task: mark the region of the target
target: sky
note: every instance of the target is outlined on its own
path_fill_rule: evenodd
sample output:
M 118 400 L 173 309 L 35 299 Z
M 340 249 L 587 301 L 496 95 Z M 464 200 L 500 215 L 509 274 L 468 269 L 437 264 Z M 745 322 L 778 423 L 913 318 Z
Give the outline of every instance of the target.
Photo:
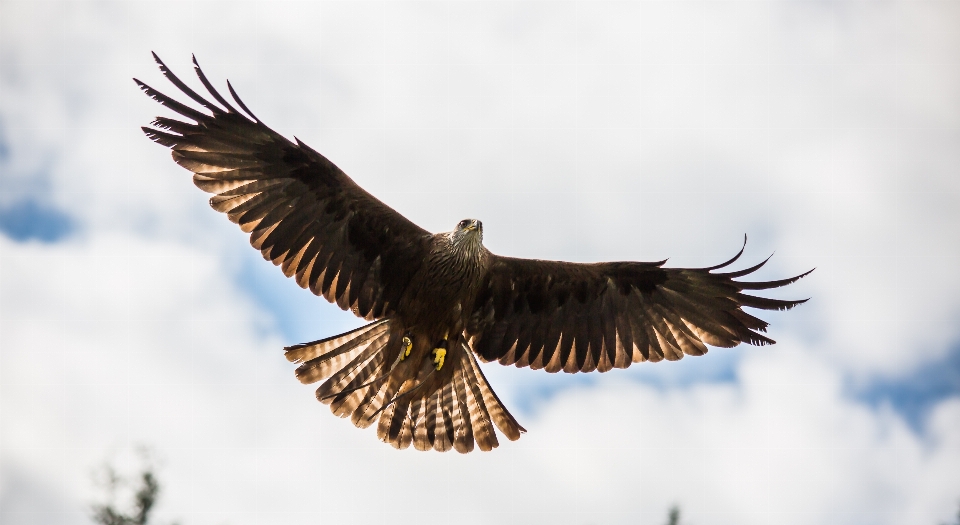
M 390 523 L 660 524 L 675 504 L 690 525 L 940 524 L 954 517 L 960 504 L 960 86 L 960 1 L 643 0 L 634 2 L 117 2 L 0 0 L 0 523 L 91 524 L 89 506 L 101 497 L 93 473 L 106 462 L 133 473 L 138 446 L 151 449 L 164 490 L 156 514 L 163 524 Z M 484 220 L 486 246 L 498 255 L 579 261 L 666 259 L 675 267 L 709 266 L 728 259 L 749 235 L 741 268 L 775 253 L 758 280 L 816 272 L 772 296 L 812 300 L 789 312 L 763 312 L 776 346 L 711 350 L 706 356 L 573 376 L 484 364 L 485 375 L 528 433 L 492 452 L 465 455 L 395 450 L 333 415 L 296 381 L 281 348 L 359 327 L 358 320 L 297 287 L 249 247 L 244 234 L 214 211 L 165 149 L 147 140 L 138 128 L 167 111 L 138 91 L 131 77 L 173 94 L 150 57 L 153 50 L 191 86 L 191 52 L 217 87 L 228 78 L 257 117 L 287 137 L 296 136 L 328 157 L 367 190 L 429 231 L 447 231 L 466 216 Z

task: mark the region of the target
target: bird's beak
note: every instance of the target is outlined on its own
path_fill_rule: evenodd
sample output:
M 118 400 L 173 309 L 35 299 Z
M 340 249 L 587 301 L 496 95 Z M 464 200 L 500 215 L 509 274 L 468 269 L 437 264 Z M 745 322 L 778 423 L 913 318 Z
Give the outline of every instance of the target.
M 478 222 L 475 220 L 468 225 L 465 229 L 469 231 L 474 231 L 478 230 Z

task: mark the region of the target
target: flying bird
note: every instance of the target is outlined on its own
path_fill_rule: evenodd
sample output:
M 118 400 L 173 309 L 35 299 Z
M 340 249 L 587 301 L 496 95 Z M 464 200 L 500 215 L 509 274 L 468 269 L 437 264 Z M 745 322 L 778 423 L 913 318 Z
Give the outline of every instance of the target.
M 764 333 L 768 324 L 742 309 L 785 310 L 805 302 L 757 297 L 744 291 L 765 290 L 790 284 L 810 272 L 782 280 L 751 282 L 735 280 L 757 271 L 766 261 L 741 271 L 717 272 L 735 262 L 743 252 L 716 266 L 695 269 L 665 268 L 665 262 L 605 262 L 590 264 L 514 258 L 493 254 L 483 246 L 483 225 L 478 219 L 462 219 L 451 232 L 430 234 L 364 190 L 328 159 L 296 138 L 292 142 L 268 127 L 249 110 L 227 81 L 228 90 L 238 110 L 211 85 L 194 58 L 194 70 L 212 101 L 187 86 L 153 54 L 165 78 L 202 109 L 186 105 L 134 79 L 149 97 L 191 122 L 161 116 L 142 129 L 150 139 L 171 149 L 174 162 L 192 172 L 195 186 L 213 195 L 209 204 L 249 234 L 252 246 L 302 287 L 371 323 L 346 333 L 285 348 L 285 358 L 299 365 L 295 375 L 304 385 L 322 381 L 315 395 L 334 412 L 364 429 L 376 423 L 378 438 L 398 448 L 467 452 L 498 447 L 494 424 L 508 440 L 517 440 L 524 431 L 490 387 L 477 360 L 555 372 L 605 372 L 643 361 L 673 360 L 705 354 L 709 347 L 774 344 Z

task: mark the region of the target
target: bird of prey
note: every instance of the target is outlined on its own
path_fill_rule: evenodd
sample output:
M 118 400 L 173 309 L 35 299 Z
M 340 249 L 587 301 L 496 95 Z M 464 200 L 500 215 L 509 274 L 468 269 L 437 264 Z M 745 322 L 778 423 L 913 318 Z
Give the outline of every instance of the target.
M 806 301 L 763 298 L 743 292 L 785 286 L 806 275 L 765 282 L 738 281 L 767 262 L 738 271 L 717 272 L 735 262 L 744 250 L 720 265 L 698 269 L 664 268 L 665 261 L 580 263 L 512 258 L 493 254 L 483 246 L 483 224 L 477 219 L 463 219 L 452 231 L 433 234 L 421 228 L 361 188 L 332 162 L 296 138 L 292 142 L 268 127 L 250 111 L 227 82 L 235 107 L 210 84 L 194 58 L 194 70 L 212 101 L 185 85 L 153 54 L 164 76 L 183 94 L 203 109 L 188 106 L 134 79 L 146 94 L 192 123 L 160 116 L 143 130 L 150 139 L 171 149 L 174 162 L 192 172 L 195 185 L 213 195 L 209 204 L 249 234 L 252 246 L 301 286 L 371 323 L 344 334 L 285 348 L 286 358 L 299 365 L 295 376 L 305 384 L 323 381 L 315 395 L 335 413 L 362 428 L 377 424 L 377 437 L 397 448 L 467 452 L 498 447 L 494 425 L 511 441 L 525 432 L 489 386 L 477 359 L 553 372 L 605 372 L 643 361 L 673 360 L 706 354 L 708 346 L 762 345 L 775 343 L 763 334 L 768 324 L 742 309 L 786 310 Z

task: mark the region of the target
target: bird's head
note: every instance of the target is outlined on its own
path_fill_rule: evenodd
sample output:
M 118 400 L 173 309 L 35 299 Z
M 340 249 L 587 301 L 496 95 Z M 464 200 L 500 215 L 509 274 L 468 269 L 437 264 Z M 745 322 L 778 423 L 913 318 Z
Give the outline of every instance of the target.
M 474 219 L 464 219 L 458 223 L 451 235 L 455 245 L 474 246 L 479 247 L 482 243 L 483 230 L 481 221 Z

